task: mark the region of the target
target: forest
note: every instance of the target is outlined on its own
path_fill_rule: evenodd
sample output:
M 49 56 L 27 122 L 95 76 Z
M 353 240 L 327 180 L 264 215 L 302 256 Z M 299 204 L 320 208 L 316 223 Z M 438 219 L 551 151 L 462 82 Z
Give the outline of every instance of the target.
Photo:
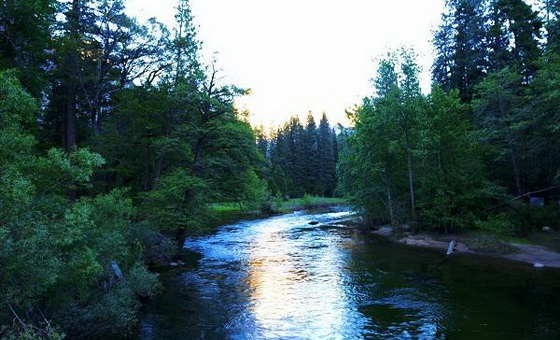
M 249 91 L 221 81 L 219 64 L 202 62 L 196 27 L 188 0 L 179 0 L 173 28 L 152 19 L 143 24 L 126 14 L 124 0 L 6 0 L 0 2 L 0 276 L 0 338 L 11 339 L 109 338 L 134 335 L 142 303 L 162 290 L 154 267 L 177 257 L 186 238 L 201 232 L 216 215 L 212 203 L 235 202 L 246 209 L 270 211 L 270 201 L 308 195 L 347 198 L 371 224 L 409 225 L 445 233 L 474 229 L 500 234 L 524 236 L 545 226 L 559 228 L 560 218 L 560 0 L 542 1 L 538 10 L 521 0 L 448 0 L 441 25 L 434 33 L 433 42 L 436 52 L 432 74 L 434 84 L 429 95 L 421 92 L 415 53 L 405 48 L 388 54 L 380 63 L 370 96 L 348 113 L 352 127 L 334 126 L 324 113 L 317 124 L 311 112 L 303 123 L 297 116 L 270 132 L 250 126 L 246 114 L 235 109 L 234 100 Z
M 186 237 L 198 234 L 215 218 L 211 203 L 235 202 L 246 209 L 270 209 L 269 201 L 276 197 L 314 195 L 335 195 L 336 136 L 325 115 L 317 127 L 311 114 L 304 128 L 296 117 L 270 137 L 252 129 L 245 114 L 234 107 L 234 99 L 247 91 L 221 81 L 220 68 L 215 62 L 204 64 L 200 55 L 201 48 L 189 2 L 185 0 L 178 1 L 174 27 L 168 27 L 153 19 L 143 24 L 126 14 L 124 0 L 92 1 L 25 0 L 0 2 L 0 268 L 0 338 L 99 338 L 134 334 L 141 302 L 153 296 L 161 289 L 154 267 L 176 258 Z
M 560 95 L 560 39 L 560 1 L 542 1 L 538 10 L 521 0 L 477 1 L 447 1 L 441 24 L 434 33 L 433 42 L 436 53 L 432 71 L 433 86 L 429 94 L 422 94 L 419 84 L 419 68 L 413 51 L 405 49 L 390 53 L 380 62 L 376 77 L 372 80 L 375 94 L 364 99 L 360 107 L 348 113 L 356 126 L 344 132 L 347 136 L 340 155 L 339 170 L 340 189 L 356 206 L 360 207 L 370 223 L 406 224 L 414 229 L 429 229 L 446 233 L 456 231 L 475 229 L 506 235 L 525 236 L 544 227 L 559 227 L 560 143 Z

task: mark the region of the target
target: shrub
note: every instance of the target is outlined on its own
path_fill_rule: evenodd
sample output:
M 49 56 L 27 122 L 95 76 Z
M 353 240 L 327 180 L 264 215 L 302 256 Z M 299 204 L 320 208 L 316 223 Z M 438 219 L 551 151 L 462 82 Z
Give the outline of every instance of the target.
M 475 222 L 476 228 L 480 230 L 489 232 L 500 235 L 511 236 L 516 232 L 516 226 L 513 222 L 508 214 L 504 213 L 498 213 L 500 214 L 491 215 L 485 220 L 479 220 Z

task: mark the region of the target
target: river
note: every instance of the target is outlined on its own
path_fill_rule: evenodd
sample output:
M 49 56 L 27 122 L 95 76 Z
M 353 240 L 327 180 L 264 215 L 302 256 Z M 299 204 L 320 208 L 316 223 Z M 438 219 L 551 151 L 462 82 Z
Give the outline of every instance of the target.
M 196 254 L 190 266 L 161 274 L 165 290 L 148 305 L 141 321 L 140 339 L 544 339 L 560 339 L 560 270 L 545 268 L 534 269 L 525 264 L 475 256 L 455 256 L 441 265 L 442 252 L 398 245 L 376 236 L 357 232 L 336 222 L 349 216 L 350 212 L 342 210 L 316 214 L 300 212 L 258 220 L 244 221 L 220 227 L 213 235 L 188 239 L 184 246 Z M 311 221 L 320 222 L 310 226 Z

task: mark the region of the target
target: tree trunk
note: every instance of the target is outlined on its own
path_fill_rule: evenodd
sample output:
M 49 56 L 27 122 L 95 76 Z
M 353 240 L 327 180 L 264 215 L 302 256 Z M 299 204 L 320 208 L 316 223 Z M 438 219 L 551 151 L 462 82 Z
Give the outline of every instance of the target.
M 64 149 L 68 152 L 72 152 L 76 151 L 76 134 L 77 126 L 76 103 L 76 92 L 72 85 L 68 83 L 66 91 L 66 101 L 64 109 L 63 126 L 63 143 Z
M 64 149 L 68 152 L 72 152 L 76 150 L 77 122 L 77 95 L 78 83 L 77 78 L 79 70 L 78 62 L 79 58 L 77 47 L 79 43 L 79 29 L 80 7 L 80 0 L 73 0 L 71 9 L 68 15 L 68 33 L 71 38 L 71 43 L 65 59 L 66 67 L 66 71 L 64 88 L 65 94 L 65 101 L 63 119 L 63 143 Z
M 413 178 L 413 168 L 411 152 L 410 140 L 408 131 L 405 130 L 406 151 L 407 155 L 408 177 L 410 194 L 411 212 L 411 219 L 416 220 L 415 196 L 415 192 Z
M 391 225 L 394 226 L 396 225 L 395 216 L 394 217 L 393 201 L 392 196 L 391 183 L 386 173 L 386 169 L 383 172 L 383 179 L 385 183 L 387 190 L 387 198 L 388 202 L 387 207 L 389 211 L 390 221 Z

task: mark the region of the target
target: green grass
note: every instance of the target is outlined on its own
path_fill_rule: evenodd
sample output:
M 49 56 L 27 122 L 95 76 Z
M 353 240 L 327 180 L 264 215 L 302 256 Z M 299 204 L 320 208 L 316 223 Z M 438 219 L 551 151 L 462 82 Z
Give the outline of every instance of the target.
M 242 211 L 240 205 L 236 203 L 213 203 L 209 205 L 211 206 L 210 207 L 214 212 L 219 213 L 240 212 Z
M 323 206 L 343 204 L 348 204 L 347 200 L 340 198 L 319 197 L 313 196 L 304 196 L 306 197 L 291 199 L 283 202 L 280 210 L 294 210 L 310 208 L 314 208 Z
M 280 207 L 275 208 L 280 212 L 288 212 L 293 210 L 312 209 L 331 205 L 348 204 L 347 200 L 340 198 L 319 197 L 313 196 L 306 196 L 302 198 L 296 198 L 281 202 Z M 213 203 L 209 205 L 213 211 L 218 214 L 225 213 L 240 213 L 244 212 L 238 203 Z

